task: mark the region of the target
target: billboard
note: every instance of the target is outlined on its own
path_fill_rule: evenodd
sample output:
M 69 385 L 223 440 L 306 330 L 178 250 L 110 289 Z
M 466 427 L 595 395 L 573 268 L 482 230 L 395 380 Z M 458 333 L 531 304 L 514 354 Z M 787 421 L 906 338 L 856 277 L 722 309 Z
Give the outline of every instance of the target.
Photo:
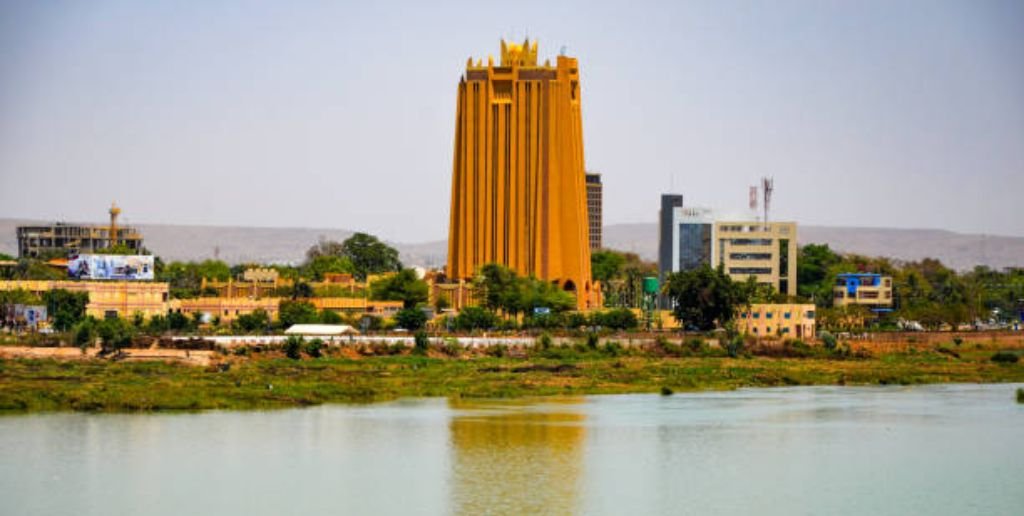
M 31 305 L 15 304 L 13 307 L 13 323 L 23 325 L 30 328 L 36 328 L 42 323 L 47 322 L 47 307 Z
M 154 257 L 150 255 L 115 255 L 81 254 L 70 259 L 68 263 L 68 273 L 71 278 L 99 280 L 154 280 Z

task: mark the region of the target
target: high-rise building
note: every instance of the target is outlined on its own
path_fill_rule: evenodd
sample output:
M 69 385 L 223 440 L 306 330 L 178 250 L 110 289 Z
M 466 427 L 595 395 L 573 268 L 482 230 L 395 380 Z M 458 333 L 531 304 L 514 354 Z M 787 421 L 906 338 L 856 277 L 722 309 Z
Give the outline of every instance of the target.
M 673 260 L 675 244 L 674 237 L 677 213 L 676 209 L 681 209 L 683 205 L 683 196 L 678 194 L 662 194 L 661 199 L 661 205 L 659 215 L 659 247 L 658 256 L 660 281 L 664 283 L 667 274 L 679 270 L 677 265 Z
M 748 277 L 755 277 L 757 282 L 772 285 L 777 292 L 792 296 L 797 295 L 797 226 L 795 222 L 744 222 L 716 221 L 714 229 L 713 263 L 722 265 L 729 276 L 735 281 L 746 281 Z
M 602 249 L 602 226 L 603 222 L 602 205 L 603 187 L 600 173 L 586 173 L 586 184 L 587 202 L 589 222 L 589 239 L 591 251 Z
M 746 281 L 751 275 L 760 283 L 772 285 L 778 292 L 789 295 L 797 295 L 796 267 L 797 259 L 796 222 L 730 222 L 716 221 L 712 210 L 704 208 L 684 207 L 682 195 L 664 194 L 661 201 L 659 248 L 659 271 L 663 282 L 669 273 L 694 269 L 704 265 L 714 267 L 723 266 L 725 271 L 735 281 Z M 662 307 L 668 302 L 662 299 Z
M 519 273 L 552 282 L 577 296 L 579 309 L 597 305 L 597 291 L 591 283 L 590 252 L 581 114 L 581 93 L 578 60 L 560 54 L 553 67 L 548 60 L 539 65 L 537 42 L 518 44 L 501 42 L 501 64 L 469 60 L 458 86 L 447 275 L 450 280 L 470 279 L 481 265 L 493 262 L 507 266 Z

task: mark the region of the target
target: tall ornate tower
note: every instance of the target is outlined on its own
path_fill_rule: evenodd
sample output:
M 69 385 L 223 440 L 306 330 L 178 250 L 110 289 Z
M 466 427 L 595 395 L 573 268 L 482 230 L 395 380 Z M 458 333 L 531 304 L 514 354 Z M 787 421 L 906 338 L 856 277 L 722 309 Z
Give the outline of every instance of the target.
M 585 180 L 578 61 L 574 58 L 558 55 L 556 65 L 537 63 L 537 41 L 520 44 L 501 42 L 501 65 L 470 60 L 458 86 L 447 275 L 453 279 L 471 278 L 480 265 L 497 262 L 521 273 L 553 282 L 576 295 L 580 309 L 596 306 L 597 295 L 591 277 L 587 202 Z

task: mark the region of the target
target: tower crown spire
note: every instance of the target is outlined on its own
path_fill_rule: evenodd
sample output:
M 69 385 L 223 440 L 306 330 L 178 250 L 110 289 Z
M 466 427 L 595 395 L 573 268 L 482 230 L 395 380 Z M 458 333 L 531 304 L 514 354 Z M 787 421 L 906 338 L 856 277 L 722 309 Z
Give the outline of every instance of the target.
M 501 66 L 537 66 L 538 42 L 535 40 L 531 43 L 527 37 L 522 44 L 511 42 L 506 42 L 503 38 L 501 41 L 501 57 L 500 62 Z

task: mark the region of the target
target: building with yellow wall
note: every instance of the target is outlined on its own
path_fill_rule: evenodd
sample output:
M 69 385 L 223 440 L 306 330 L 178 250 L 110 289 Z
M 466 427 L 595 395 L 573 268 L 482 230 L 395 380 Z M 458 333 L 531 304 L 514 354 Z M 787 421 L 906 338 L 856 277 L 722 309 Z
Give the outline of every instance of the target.
M 797 295 L 797 226 L 795 222 L 744 222 L 716 221 L 714 225 L 712 249 L 713 263 L 723 265 L 726 273 L 735 281 L 746 281 L 748 277 L 755 277 L 757 282 L 772 285 L 778 292 L 791 296 Z
M 843 307 L 851 305 L 861 305 L 873 309 L 884 310 L 892 307 L 893 303 L 892 277 L 874 273 L 844 273 L 838 275 L 833 291 L 833 303 L 835 307 Z
M 553 67 L 548 61 L 538 65 L 538 42 L 502 43 L 500 63 L 469 60 L 458 86 L 454 147 L 447 275 L 449 281 L 472 279 L 478 267 L 488 263 L 500 263 L 520 273 L 552 282 L 576 295 L 580 309 L 598 305 L 599 296 L 591 281 L 589 233 L 582 130 L 580 74 L 577 59 L 559 55 Z
M 382 317 L 391 317 L 403 308 L 403 302 L 399 301 L 386 301 L 372 300 L 365 298 L 337 297 L 322 297 L 307 299 L 319 310 L 330 310 L 338 313 L 355 314 L 367 314 Z
M 147 318 L 168 313 L 169 287 L 167 283 L 161 282 L 115 281 L 76 281 L 54 280 L 14 280 L 12 281 L 0 281 L 0 290 L 25 290 L 39 296 L 48 291 L 61 289 L 76 292 L 86 292 L 89 296 L 89 302 L 86 308 L 86 314 L 97 318 L 122 317 L 131 317 L 138 313 Z
M 812 339 L 816 337 L 816 316 L 814 304 L 753 304 L 747 309 L 741 310 L 736 319 L 737 330 L 742 333 L 762 337 L 774 337 Z
M 266 312 L 270 320 L 277 320 L 279 312 L 280 298 L 249 298 L 227 297 L 201 297 L 189 299 L 175 299 L 168 302 L 168 310 L 189 315 L 197 313 L 206 314 L 210 320 L 217 317 L 222 323 L 229 323 L 235 320 L 240 316 L 251 314 L 257 310 L 262 310 Z

